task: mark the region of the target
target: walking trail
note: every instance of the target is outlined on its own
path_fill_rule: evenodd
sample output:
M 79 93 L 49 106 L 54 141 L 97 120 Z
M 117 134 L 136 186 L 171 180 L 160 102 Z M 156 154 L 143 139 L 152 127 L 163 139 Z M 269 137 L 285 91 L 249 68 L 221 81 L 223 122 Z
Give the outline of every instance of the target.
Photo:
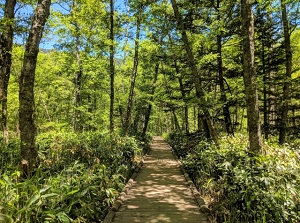
M 113 222 L 122 223 L 133 223 L 137 222 L 148 223 L 163 223 L 167 222 L 174 223 L 202 223 L 207 222 L 205 216 L 201 213 L 193 195 L 183 175 L 180 170 L 178 163 L 175 159 L 168 144 L 160 137 L 154 137 L 150 152 L 145 158 L 143 167 L 137 177 L 128 193 L 123 200 L 123 203 L 113 219 Z

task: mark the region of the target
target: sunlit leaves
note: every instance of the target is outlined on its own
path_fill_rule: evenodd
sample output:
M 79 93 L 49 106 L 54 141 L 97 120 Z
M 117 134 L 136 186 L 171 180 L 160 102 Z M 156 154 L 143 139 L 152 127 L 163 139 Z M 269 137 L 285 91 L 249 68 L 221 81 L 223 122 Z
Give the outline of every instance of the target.
M 171 134 L 169 138 L 176 152 L 182 156 L 183 165 L 185 169 L 201 189 L 202 195 L 213 212 L 217 221 L 236 222 L 280 222 L 284 221 L 293 222 L 297 222 L 300 220 L 298 215 L 299 191 L 299 157 L 297 156 L 299 148 L 298 141 L 293 145 L 278 148 L 278 145 L 264 145 L 265 155 L 260 155 L 256 157 L 248 157 L 246 136 L 242 135 L 235 137 L 223 137 L 218 148 L 203 140 L 199 143 L 196 138 L 189 139 L 183 135 Z M 191 147 L 193 139 L 196 142 L 193 147 Z

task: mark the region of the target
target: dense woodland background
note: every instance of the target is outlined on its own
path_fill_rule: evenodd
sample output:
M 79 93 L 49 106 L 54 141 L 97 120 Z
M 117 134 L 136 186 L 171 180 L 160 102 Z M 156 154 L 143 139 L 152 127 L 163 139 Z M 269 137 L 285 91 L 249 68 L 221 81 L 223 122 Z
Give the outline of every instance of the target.
M 2 132 L 0 155 L 0 222 L 101 222 L 143 154 L 148 150 L 152 135 L 163 135 L 168 139 L 204 198 L 212 222 L 300 222 L 300 168 L 299 164 L 300 130 L 300 57 L 299 0 L 244 0 L 238 1 L 226 0 L 155 0 L 102 1 L 94 0 L 21 0 L 1 0 L 0 79 L 1 122 Z

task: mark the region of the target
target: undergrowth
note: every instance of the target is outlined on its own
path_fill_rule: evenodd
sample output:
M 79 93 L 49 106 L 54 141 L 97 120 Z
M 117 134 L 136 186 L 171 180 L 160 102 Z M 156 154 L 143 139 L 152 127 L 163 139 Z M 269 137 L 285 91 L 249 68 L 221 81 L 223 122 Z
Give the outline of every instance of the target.
M 279 223 L 283 222 L 290 223 L 300 222 L 300 154 L 300 141 L 295 141 L 289 145 L 281 146 L 265 143 L 263 148 L 264 150 L 264 155 L 252 157 L 247 150 L 247 138 L 243 135 L 238 135 L 234 137 L 222 137 L 219 148 L 204 139 L 198 142 L 197 145 L 191 148 L 186 144 L 191 140 L 186 140 L 186 136 L 176 133 L 169 136 L 169 141 L 174 149 L 181 157 L 183 167 L 188 173 L 198 188 L 209 207 L 212 215 L 217 222 L 237 223 L 238 222 Z
M 25 180 L 20 179 L 20 173 L 18 170 L 18 157 L 19 151 L 18 140 L 13 141 L 5 147 L 1 148 L 0 153 L 0 162 L 1 166 L 0 179 L 0 222 L 28 222 L 37 223 L 42 222 L 46 223 L 55 222 L 101 222 L 107 211 L 119 194 L 132 172 L 138 159 L 142 155 L 143 149 L 147 144 L 132 137 L 115 137 L 112 141 L 108 135 L 97 132 L 89 132 L 78 134 L 71 132 L 57 133 L 59 132 L 50 132 L 37 136 L 37 144 L 39 148 L 38 161 L 38 165 L 32 178 Z

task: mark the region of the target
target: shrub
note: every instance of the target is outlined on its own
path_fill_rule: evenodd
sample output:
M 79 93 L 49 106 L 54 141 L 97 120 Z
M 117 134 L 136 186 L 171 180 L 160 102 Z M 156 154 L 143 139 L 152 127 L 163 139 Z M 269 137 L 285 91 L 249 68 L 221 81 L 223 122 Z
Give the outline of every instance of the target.
M 10 163 L 6 162 L 5 166 L 9 165 L 11 171 L 3 171 L 0 177 L 0 222 L 100 222 L 104 217 L 108 209 L 112 204 L 124 186 L 134 167 L 136 156 L 141 155 L 142 148 L 140 146 L 142 144 L 132 137 L 116 137 L 112 140 L 109 135 L 98 132 L 88 132 L 80 134 L 76 134 L 71 132 L 50 132 L 41 134 L 37 138 L 37 145 L 39 146 L 38 167 L 32 178 L 25 180 L 20 179 L 20 173 L 12 164 L 17 163 L 15 155 L 19 151 L 15 147 Z M 8 155 L 6 149 L 1 155 Z
M 208 204 L 218 222 L 272 222 L 276 223 L 283 222 L 300 222 L 300 181 L 299 150 L 288 146 L 282 147 L 269 146 L 265 145 L 264 149 L 267 154 L 251 157 L 247 150 L 247 142 L 246 137 L 241 134 L 236 137 L 222 137 L 219 148 L 208 142 L 202 141 L 195 149 L 182 159 L 183 166 L 198 187 Z

